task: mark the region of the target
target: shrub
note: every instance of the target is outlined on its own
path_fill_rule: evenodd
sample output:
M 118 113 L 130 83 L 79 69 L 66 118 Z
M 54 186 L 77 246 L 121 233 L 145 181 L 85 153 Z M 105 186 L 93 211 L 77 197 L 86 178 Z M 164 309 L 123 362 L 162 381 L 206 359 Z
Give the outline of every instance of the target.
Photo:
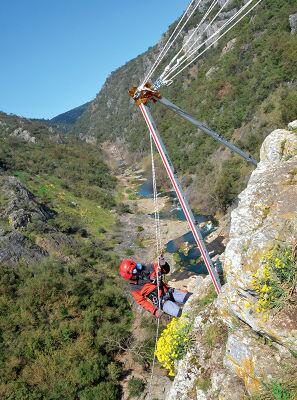
M 92 388 L 89 388 L 80 393 L 79 399 L 82 400 L 117 400 L 119 397 L 119 390 L 117 386 L 110 382 L 101 382 L 96 386 Z
M 123 371 L 122 372 L 122 367 L 120 363 L 116 362 L 111 362 L 107 367 L 108 373 L 111 380 L 115 382 L 119 380 L 121 376 Z
M 294 293 L 297 277 L 297 261 L 296 248 L 275 246 L 275 247 L 261 258 L 263 268 L 259 269 L 253 276 L 252 286 L 258 296 L 257 306 L 256 311 L 260 313 L 269 309 L 282 309 L 289 301 Z
M 128 248 L 128 249 L 125 250 L 125 254 L 128 258 L 129 257 L 134 255 L 134 250 Z
M 140 395 L 144 390 L 146 385 L 144 380 L 136 378 L 131 378 L 128 382 L 128 387 L 129 397 L 134 398 L 140 396 Z
M 180 360 L 185 353 L 190 340 L 188 336 L 190 331 L 191 326 L 189 322 L 184 318 L 177 319 L 175 317 L 167 326 L 163 331 L 157 343 L 156 355 L 158 360 L 164 368 L 168 369 L 169 376 L 175 376 L 175 361 Z

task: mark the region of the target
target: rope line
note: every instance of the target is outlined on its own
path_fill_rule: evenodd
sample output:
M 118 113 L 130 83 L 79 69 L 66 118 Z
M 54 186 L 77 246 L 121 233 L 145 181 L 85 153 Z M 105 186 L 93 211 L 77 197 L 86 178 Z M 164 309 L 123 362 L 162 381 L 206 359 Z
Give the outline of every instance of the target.
M 187 57 L 187 55 L 191 53 L 191 50 L 199 40 L 202 36 L 215 21 L 222 11 L 226 6 L 230 0 L 227 0 L 219 10 L 208 24 L 204 29 L 198 36 L 197 38 L 185 52 L 185 53 L 182 58 L 183 59 Z M 199 28 L 199 24 L 197 28 L 196 28 L 194 33 L 196 33 L 198 30 Z M 187 42 L 188 43 L 190 42 L 190 38 Z M 185 46 L 183 46 L 182 50 Z
M 163 80 L 168 80 L 170 75 L 176 70 L 183 64 L 189 60 L 196 52 L 210 41 L 221 32 L 237 18 L 254 0 L 247 0 L 249 1 L 232 16 L 216 31 L 196 48 L 189 52 L 188 51 L 182 59 L 182 63 L 181 61 L 178 65 L 177 62 L 166 75 Z M 222 37 L 239 22 L 242 18 L 241 18 L 227 30 L 226 29 L 225 33 L 220 36 L 211 43 L 212 46 L 214 44 Z M 196 58 L 190 62 L 187 66 L 182 69 L 183 70 L 193 62 Z M 196 42 L 199 40 L 200 35 L 197 39 Z M 208 28 L 211 24 L 210 24 L 206 27 Z M 251 8 L 249 11 L 253 10 Z M 210 46 L 206 48 L 209 49 Z M 206 29 L 205 29 L 203 33 L 204 33 Z
M 193 59 L 174 75 L 169 79 L 172 80 L 176 77 L 189 66 L 193 63 L 199 58 L 210 48 L 216 43 L 223 37 L 235 26 L 246 16 L 263 0 L 259 0 L 247 11 L 236 21 L 224 32 L 218 37 L 200 53 L 193 58 Z M 219 30 L 219 31 L 215 33 L 204 42 L 207 42 L 210 40 L 219 33 L 222 29 Z M 200 48 L 205 44 L 206 43 L 204 43 L 189 56 L 188 59 Z M 251 1 L 253 1 L 254 0 L 250 0 L 249 5 Z M 168 77 L 165 78 L 168 79 Z
M 198 0 L 197 4 L 194 7 L 183 26 L 180 28 L 178 33 L 176 33 L 183 20 L 189 11 L 191 7 L 196 0 L 192 0 L 188 6 L 182 17 L 175 28 L 173 32 L 162 49 L 153 65 L 140 86 L 140 88 L 149 80 L 161 62 L 180 34 L 198 7 L 202 0 Z M 175 37 L 173 36 L 176 35 Z
M 152 168 L 153 190 L 154 211 L 155 223 L 155 228 L 156 250 L 156 256 L 158 265 L 157 272 L 157 287 L 158 305 L 158 309 L 161 309 L 160 287 L 160 283 L 159 270 L 160 269 L 159 262 L 159 257 L 161 250 L 161 239 L 160 218 L 158 200 L 157 186 L 156 179 L 156 173 L 154 157 L 153 144 L 152 136 L 150 135 L 151 162 Z M 158 318 L 157 321 L 153 359 L 151 372 L 149 386 L 148 399 L 151 400 L 152 382 L 153 380 L 156 361 L 156 357 L 157 343 L 159 335 L 160 327 L 160 318 Z
M 186 47 L 192 38 L 198 30 L 202 24 L 208 16 L 215 6 L 217 4 L 218 0 L 213 0 L 213 1 L 207 11 L 203 17 L 200 21 L 198 25 L 194 30 L 190 36 L 187 40 L 186 43 L 184 43 L 182 47 L 175 56 L 174 56 L 165 69 L 163 73 L 159 78 L 160 79 L 162 79 L 164 75 L 171 70 L 171 65 L 172 67 L 173 62 L 177 60 L 178 65 L 180 62 L 180 60 L 185 56 L 182 56 L 179 60 L 178 58 L 179 56 L 182 52 L 185 47 L 186 49 Z M 226 0 L 228 1 L 230 0 Z

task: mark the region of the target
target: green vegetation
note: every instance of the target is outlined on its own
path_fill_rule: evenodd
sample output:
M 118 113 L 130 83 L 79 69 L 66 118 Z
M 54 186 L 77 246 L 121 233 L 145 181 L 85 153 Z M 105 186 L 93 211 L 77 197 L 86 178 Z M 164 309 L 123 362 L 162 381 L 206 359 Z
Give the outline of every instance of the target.
M 116 343 L 125 339 L 129 332 L 131 314 L 129 305 L 112 277 L 102 272 L 98 256 L 96 266 L 90 267 L 83 262 L 63 263 L 53 259 L 49 259 L 38 265 L 25 268 L 22 264 L 15 268 L 2 266 L 0 270 L 0 301 L 1 363 L 0 394 L 1 399 L 72 399 L 76 398 L 91 399 L 95 398 L 106 399 L 117 399 L 118 390 L 117 385 L 121 370 L 115 371 L 113 359 L 116 348 Z
M 108 168 L 101 159 L 97 148 L 72 139 L 62 144 L 58 144 L 45 139 L 41 140 L 36 144 L 30 144 L 16 139 L 0 137 L 0 163 L 6 166 L 6 170 L 15 175 L 44 203 L 62 216 L 57 218 L 54 223 L 61 224 L 61 217 L 67 225 L 74 219 L 81 228 L 94 235 L 100 235 L 99 229 L 107 230 L 116 221 L 110 209 L 116 205 L 114 197 L 116 185 L 116 179 L 110 175 Z M 61 225 L 57 227 L 63 231 L 68 230 Z
M 297 264 L 296 245 L 292 247 L 283 247 L 277 246 L 262 257 L 263 267 L 256 272 L 253 276 L 253 288 L 256 292 L 258 296 L 257 306 L 256 311 L 260 313 L 270 309 L 281 309 L 288 304 L 294 295 L 297 278 Z
M 228 335 L 226 326 L 221 323 L 222 322 L 219 322 L 208 325 L 205 331 L 203 336 L 206 343 L 209 348 L 212 349 L 219 345 L 221 346 L 226 343 L 227 337 Z
M 211 386 L 211 381 L 209 377 L 200 377 L 196 382 L 196 388 L 204 391 L 205 393 Z
M 217 296 L 217 295 L 212 285 L 208 290 L 204 297 L 195 299 L 192 302 L 192 307 L 194 314 L 198 314 L 201 311 L 208 305 L 213 303 Z
M 144 390 L 146 385 L 145 383 L 146 382 L 141 379 L 135 378 L 131 378 L 130 380 L 129 378 L 128 385 L 129 397 L 132 398 L 139 397 Z
M 285 382 L 273 381 L 269 385 L 264 385 L 265 387 L 260 394 L 249 398 L 252 400 L 295 400 L 297 395 L 297 385 L 295 380 L 293 376 L 292 379 Z

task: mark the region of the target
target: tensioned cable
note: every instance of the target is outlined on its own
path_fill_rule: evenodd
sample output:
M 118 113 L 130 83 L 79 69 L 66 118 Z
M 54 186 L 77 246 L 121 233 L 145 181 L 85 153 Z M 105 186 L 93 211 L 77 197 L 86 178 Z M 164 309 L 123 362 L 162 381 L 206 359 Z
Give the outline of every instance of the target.
M 150 137 L 151 159 L 152 170 L 153 188 L 154 209 L 155 221 L 155 227 L 156 249 L 156 254 L 158 266 L 156 275 L 157 283 L 158 308 L 160 311 L 161 309 L 160 286 L 159 268 L 160 270 L 159 261 L 159 257 L 161 250 L 161 240 L 160 219 L 158 203 L 158 197 L 156 179 L 156 172 L 154 159 L 153 142 L 151 134 Z M 157 320 L 157 325 L 156 330 L 154 352 L 152 366 L 149 385 L 148 399 L 151 400 L 152 383 L 154 375 L 154 371 L 156 362 L 156 353 L 160 327 L 160 317 Z
M 200 53 L 195 57 L 187 64 L 174 75 L 170 78 L 171 81 L 177 76 L 185 69 L 194 62 L 200 57 L 211 47 L 223 37 L 246 16 L 263 0 L 258 0 L 253 6 L 236 21 L 224 32 Z M 198 50 L 215 36 L 219 34 L 222 30 L 224 26 L 225 27 L 229 25 L 235 18 L 232 17 L 232 20 L 225 24 L 223 26 L 196 49 L 190 54 L 184 62 L 185 62 L 191 58 Z M 163 82 L 169 79 L 169 76 L 178 68 L 174 68 L 176 69 L 170 71 L 163 79 Z M 235 16 L 237 16 L 242 12 L 242 8 L 240 13 Z M 250 0 L 249 3 L 250 5 L 250 2 L 254 0 Z
M 190 13 L 186 21 L 183 25 L 179 30 L 177 34 L 176 33 L 183 20 L 189 11 L 191 7 L 196 0 L 192 0 L 173 32 L 162 49 L 153 65 L 143 81 L 140 87 L 142 87 L 151 77 L 154 72 L 176 40 L 194 13 L 201 2 L 203 0 L 198 0 L 197 4 L 195 5 L 193 9 Z M 174 37 L 175 33 L 176 34 L 175 38 Z
M 188 55 L 191 51 L 191 50 L 199 40 L 202 36 L 207 30 L 214 22 L 229 2 L 231 0 L 227 0 L 216 14 L 213 18 L 204 29 L 198 36 L 198 37 L 185 52 L 185 54 L 181 57 L 181 61 L 182 60 L 187 57 L 187 53 Z M 198 26 L 196 31 L 196 33 L 199 28 Z M 190 37 L 189 40 L 188 39 L 187 44 L 190 40 Z M 183 46 L 182 50 L 185 46 Z
M 213 37 L 217 35 L 219 33 L 227 26 L 237 18 L 245 9 L 249 7 L 249 5 L 255 0 L 248 0 L 241 8 L 224 23 L 218 30 L 214 32 L 212 36 L 208 38 L 195 49 L 191 51 L 187 51 L 187 58 L 189 58 L 200 48 Z M 216 18 L 222 10 L 224 6 L 223 6 L 219 12 L 215 17 L 208 25 L 207 28 L 201 33 L 204 33 L 212 24 Z M 191 48 L 195 47 L 194 46 L 197 42 L 199 38 L 192 44 Z M 229 0 L 225 3 L 225 5 L 227 4 Z
M 148 73 L 145 78 L 140 87 L 144 85 L 150 78 L 153 73 L 163 58 L 168 51 L 167 47 L 170 46 L 171 48 L 171 44 L 170 43 L 175 34 L 187 13 L 192 5 L 195 1 L 196 0 L 192 0 L 182 17 L 175 28 L 173 32 L 162 49 L 153 65 Z M 177 35 L 178 35 L 181 33 L 179 32 Z
M 207 11 L 203 17 L 200 21 L 198 25 L 194 30 L 186 42 L 178 52 L 172 59 L 166 67 L 163 73 L 159 78 L 160 79 L 162 79 L 162 75 L 164 75 L 168 72 L 169 72 L 171 68 L 170 68 L 174 61 L 177 60 L 182 51 L 187 45 L 200 27 L 205 20 L 211 12 L 216 5 L 218 4 L 218 0 L 213 0 L 213 1 Z M 178 60 L 178 64 L 180 61 L 181 60 Z M 226 0 L 228 1 L 230 0 Z
M 213 38 L 216 36 L 235 20 L 254 0 L 248 0 L 248 2 L 239 10 L 232 16 L 216 31 L 196 48 L 190 52 L 184 60 L 180 63 L 171 68 L 171 70 L 164 76 L 164 80 L 168 78 L 176 69 L 180 68 L 182 64 L 184 64 L 188 60 L 202 47 Z M 212 43 L 212 44 L 218 41 L 223 35 L 216 40 Z M 241 21 L 240 20 L 239 18 L 237 22 Z M 234 23 L 234 25 L 232 27 L 236 25 Z

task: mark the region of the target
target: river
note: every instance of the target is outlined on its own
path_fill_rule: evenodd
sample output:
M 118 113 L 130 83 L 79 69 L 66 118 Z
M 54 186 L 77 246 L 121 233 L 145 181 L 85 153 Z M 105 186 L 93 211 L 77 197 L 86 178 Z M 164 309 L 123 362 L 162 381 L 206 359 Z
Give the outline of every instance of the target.
M 177 265 L 178 269 L 188 271 L 197 274 L 208 274 L 207 270 L 204 264 L 200 259 L 200 252 L 196 244 L 196 242 L 191 231 L 166 243 L 166 251 L 169 253 L 174 254 L 175 261 Z M 186 218 L 182 209 L 179 204 L 174 192 L 170 192 L 165 195 L 169 196 L 170 200 L 160 213 L 160 218 L 165 219 L 184 221 Z M 214 225 L 212 216 L 196 214 L 195 217 L 196 221 L 202 226 L 201 230 L 204 238 L 216 229 Z M 153 198 L 153 189 L 151 180 L 148 179 L 140 184 L 138 195 L 143 198 Z

